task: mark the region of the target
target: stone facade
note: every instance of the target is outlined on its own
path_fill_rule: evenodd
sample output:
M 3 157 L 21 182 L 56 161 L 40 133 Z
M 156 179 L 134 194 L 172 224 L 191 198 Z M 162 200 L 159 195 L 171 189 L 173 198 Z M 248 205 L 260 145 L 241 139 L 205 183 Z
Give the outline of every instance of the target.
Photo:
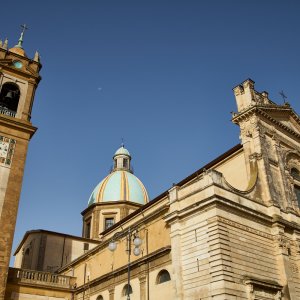
M 63 266 L 74 260 L 99 244 L 99 241 L 74 236 L 45 230 L 33 230 L 26 233 L 15 253 L 15 257 L 14 268 L 41 271 L 53 273 Z
M 231 120 L 241 128 L 241 143 L 186 178 L 147 204 L 137 208 L 132 213 L 123 215 L 118 222 L 111 227 L 101 232 L 98 222 L 102 208 L 92 207 L 85 211 L 82 215 L 94 214 L 94 236 L 98 236 L 99 244 L 74 260 L 68 262 L 57 270 L 57 274 L 74 280 L 75 284 L 69 287 L 66 299 L 117 300 L 126 298 L 126 285 L 128 281 L 128 258 L 130 258 L 130 284 L 132 289 L 131 300 L 177 299 L 200 300 L 210 299 L 219 300 L 260 299 L 289 300 L 300 299 L 300 123 L 300 119 L 287 103 L 279 106 L 269 99 L 266 92 L 259 93 L 254 88 L 254 82 L 250 78 L 234 89 L 238 109 Z M 128 257 L 128 235 L 132 240 L 137 234 L 142 240 L 140 255 Z M 16 290 L 20 283 L 10 288 L 6 299 L 25 299 Z M 31 299 L 39 299 L 41 288 L 31 289 Z M 115 251 L 111 252 L 108 248 L 110 241 L 118 242 Z M 53 299 L 59 299 L 53 294 Z

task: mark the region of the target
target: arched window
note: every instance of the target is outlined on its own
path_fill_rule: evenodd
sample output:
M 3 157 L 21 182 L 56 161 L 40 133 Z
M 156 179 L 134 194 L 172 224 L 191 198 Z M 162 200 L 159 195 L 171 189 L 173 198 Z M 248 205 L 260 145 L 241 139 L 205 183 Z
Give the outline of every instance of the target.
M 127 296 L 128 294 L 132 294 L 133 292 L 131 285 L 129 285 L 129 290 L 128 288 L 128 284 L 126 284 L 123 289 L 122 292 L 122 296 Z
M 98 300 L 104 300 L 103 296 L 101 295 L 100 295 L 95 299 Z
M 18 106 L 20 96 L 20 92 L 19 87 L 15 84 L 11 82 L 7 83 L 3 83 L 0 93 L 0 113 L 12 116 L 15 116 Z
M 299 208 L 300 206 L 300 173 L 298 169 L 293 167 L 292 169 L 291 167 L 291 174 L 294 179 L 294 189 L 298 203 Z
M 171 280 L 171 278 L 169 272 L 166 270 L 162 270 L 158 273 L 157 278 L 157 284 L 160 284 Z
M 300 173 L 298 169 L 294 168 L 291 169 L 291 174 L 293 178 L 300 181 Z

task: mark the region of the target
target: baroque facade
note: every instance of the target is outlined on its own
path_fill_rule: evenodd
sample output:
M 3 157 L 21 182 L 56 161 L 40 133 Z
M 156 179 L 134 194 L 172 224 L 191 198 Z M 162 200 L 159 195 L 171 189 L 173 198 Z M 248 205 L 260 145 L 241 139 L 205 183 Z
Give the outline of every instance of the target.
M 110 300 L 129 299 L 133 300 L 176 299 L 180 300 L 229 299 L 285 299 L 300 300 L 300 119 L 287 102 L 280 106 L 270 100 L 267 92 L 255 91 L 254 81 L 248 79 L 233 89 L 237 105 L 237 112 L 232 114 L 232 122 L 239 126 L 241 143 L 235 146 L 149 202 L 146 189 L 130 168 L 131 155 L 123 145 L 114 155 L 114 167 L 111 173 L 98 184 L 90 196 L 87 207 L 82 213 L 83 221 L 83 238 L 43 230 L 27 232 L 16 251 L 15 267 L 9 269 L 5 299 L 73 299 Z

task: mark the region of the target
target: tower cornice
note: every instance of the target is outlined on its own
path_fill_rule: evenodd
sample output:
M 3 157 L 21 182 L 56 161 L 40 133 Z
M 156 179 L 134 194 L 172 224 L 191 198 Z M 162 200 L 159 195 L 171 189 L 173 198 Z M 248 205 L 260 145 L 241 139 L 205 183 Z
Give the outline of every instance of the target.
M 37 129 L 37 127 L 33 126 L 30 122 L 24 121 L 21 119 L 19 119 L 12 117 L 0 114 L 0 125 L 3 126 L 11 128 L 15 130 L 20 131 L 26 133 L 30 135 L 30 139 L 33 136 Z

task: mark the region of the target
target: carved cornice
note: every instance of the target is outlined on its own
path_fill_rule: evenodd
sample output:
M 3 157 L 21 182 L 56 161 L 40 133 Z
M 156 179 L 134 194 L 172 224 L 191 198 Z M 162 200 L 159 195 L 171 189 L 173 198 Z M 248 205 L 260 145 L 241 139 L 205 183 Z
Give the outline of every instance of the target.
M 116 285 L 115 279 L 118 278 L 122 281 L 122 275 L 126 275 L 124 278 L 128 279 L 127 278 L 127 265 L 126 263 L 125 265 L 115 270 L 98 277 L 91 281 L 81 286 L 76 288 L 76 294 L 77 294 L 102 283 L 108 283 L 109 285 L 109 281 L 110 281 Z M 134 272 L 141 265 L 150 262 L 167 255 L 171 252 L 171 246 L 167 246 L 157 250 L 137 260 L 130 263 L 131 271 Z M 143 269 L 141 274 L 145 274 Z
M 31 123 L 24 121 L 20 119 L 0 114 L 0 126 L 2 122 L 5 126 L 13 129 L 19 131 L 24 132 L 30 135 L 31 138 L 36 131 L 38 129 L 32 125 Z
M 227 198 L 222 197 L 218 195 L 212 195 L 212 196 L 202 200 L 198 202 L 183 209 L 174 211 L 171 213 L 165 215 L 164 219 L 169 225 L 187 217 L 190 215 L 194 214 L 198 211 L 202 211 L 204 212 L 216 208 L 220 208 L 223 210 L 255 222 L 270 226 L 272 223 L 272 218 L 269 216 L 257 210 L 252 209 L 246 206 L 235 202 Z M 263 203 L 257 203 L 262 206 L 267 206 Z M 249 201 L 255 201 L 249 199 Z
M 263 106 L 265 105 L 253 105 L 240 112 L 240 113 L 236 115 L 232 118 L 232 122 L 236 124 L 238 124 L 242 121 L 248 119 L 254 114 L 259 114 L 279 127 L 295 137 L 299 139 L 300 139 L 300 134 L 296 132 L 287 126 L 270 116 L 266 111 L 267 110 L 272 111 L 276 110 L 293 116 L 297 123 L 300 125 L 300 118 L 295 114 L 291 108 L 284 106 L 273 105 L 275 106 L 273 107 L 268 106 L 270 105 Z

